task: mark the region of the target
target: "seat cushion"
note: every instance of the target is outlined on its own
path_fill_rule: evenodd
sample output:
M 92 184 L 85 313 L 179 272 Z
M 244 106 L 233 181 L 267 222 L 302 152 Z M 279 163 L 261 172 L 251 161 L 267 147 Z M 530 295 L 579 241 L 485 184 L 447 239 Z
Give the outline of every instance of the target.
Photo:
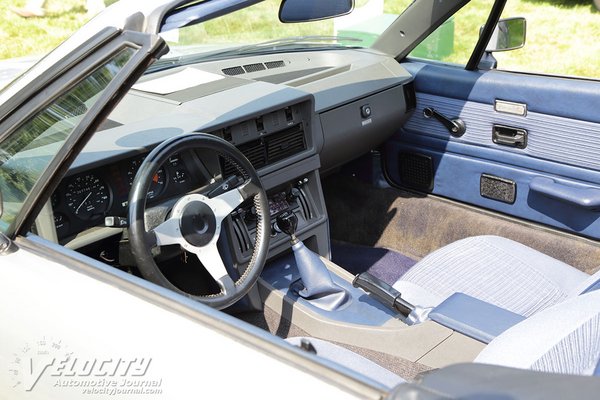
M 495 236 L 477 236 L 460 240 L 433 252 L 421 260 L 396 282 L 393 287 L 402 293 L 403 298 L 414 304 L 426 307 L 434 307 L 455 292 L 461 292 L 524 316 L 529 316 L 579 293 L 577 291 L 590 276 L 562 262 L 512 240 Z
M 316 351 L 317 356 L 334 362 L 360 374 L 390 389 L 397 385 L 405 382 L 402 378 L 388 370 L 364 357 L 352 351 L 327 341 L 314 338 L 296 337 L 286 338 L 287 342 L 296 346 L 300 346 L 302 339 L 308 340 L 312 345 Z

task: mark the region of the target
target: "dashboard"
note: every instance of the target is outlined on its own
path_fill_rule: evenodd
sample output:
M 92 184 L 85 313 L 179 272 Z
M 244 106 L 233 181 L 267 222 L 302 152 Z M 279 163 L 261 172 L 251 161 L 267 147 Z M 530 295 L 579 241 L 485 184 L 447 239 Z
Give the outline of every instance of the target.
M 138 168 L 147 154 L 156 146 L 168 138 L 189 132 L 203 132 L 219 136 L 235 145 L 255 167 L 268 194 L 272 217 L 290 209 L 299 216 L 298 234 L 314 251 L 326 256 L 329 252 L 328 221 L 319 176 L 377 147 L 398 130 L 414 108 L 414 89 L 411 75 L 392 58 L 368 49 L 337 50 L 264 55 L 190 65 L 145 75 L 130 91 L 86 145 L 51 198 L 52 229 L 58 242 L 83 251 L 110 238 L 121 238 L 124 226 L 105 225 L 106 216 L 126 219 L 129 193 Z M 235 176 L 235 169 L 220 157 L 202 150 L 191 149 L 172 157 L 155 173 L 147 198 L 147 208 L 168 210 L 182 194 L 193 192 L 207 193 L 220 183 Z M 227 219 L 225 233 L 229 240 L 234 263 L 241 266 L 249 259 L 255 230 L 252 204 L 243 204 Z M 203 75 L 203 83 L 169 91 L 153 91 L 153 81 L 160 81 L 162 87 L 171 80 L 175 83 L 180 72 L 190 68 Z M 271 227 L 270 257 L 288 249 L 288 239 Z

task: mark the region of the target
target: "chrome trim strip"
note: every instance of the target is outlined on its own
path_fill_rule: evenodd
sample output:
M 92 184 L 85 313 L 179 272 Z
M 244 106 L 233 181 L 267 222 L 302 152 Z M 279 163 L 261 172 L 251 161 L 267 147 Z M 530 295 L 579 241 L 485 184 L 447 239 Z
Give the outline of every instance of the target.
M 527 104 L 513 102 L 495 99 L 494 110 L 497 112 L 508 114 L 521 116 L 525 117 L 527 114 Z

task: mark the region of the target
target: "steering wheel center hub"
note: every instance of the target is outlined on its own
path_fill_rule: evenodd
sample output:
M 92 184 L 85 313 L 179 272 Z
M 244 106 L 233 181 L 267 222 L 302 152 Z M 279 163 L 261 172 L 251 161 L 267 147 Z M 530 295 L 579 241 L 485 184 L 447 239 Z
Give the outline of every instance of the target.
M 180 222 L 181 233 L 186 242 L 196 247 L 202 247 L 208 245 L 213 239 L 217 233 L 217 221 L 213 210 L 206 203 L 197 200 L 186 204 L 181 215 Z

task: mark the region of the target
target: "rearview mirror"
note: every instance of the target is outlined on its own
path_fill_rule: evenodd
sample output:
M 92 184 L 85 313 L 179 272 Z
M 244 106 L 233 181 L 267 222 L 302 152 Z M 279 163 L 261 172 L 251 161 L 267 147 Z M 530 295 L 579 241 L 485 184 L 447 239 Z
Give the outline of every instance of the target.
M 288 23 L 306 22 L 327 19 L 348 14 L 354 9 L 354 0 L 283 0 L 279 10 L 279 18 L 281 22 Z
M 493 52 L 506 51 L 518 49 L 524 47 L 526 36 L 526 19 L 521 17 L 515 17 L 517 18 L 500 19 L 491 37 L 486 49 L 486 52 Z

